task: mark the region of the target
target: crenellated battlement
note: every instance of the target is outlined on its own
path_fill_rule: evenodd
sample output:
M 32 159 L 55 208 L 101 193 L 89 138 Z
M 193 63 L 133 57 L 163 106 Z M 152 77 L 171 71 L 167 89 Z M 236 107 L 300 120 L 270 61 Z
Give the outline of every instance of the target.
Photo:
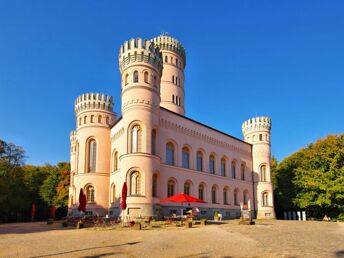
M 74 131 L 71 131 L 70 136 L 70 142 L 72 143 L 76 141 L 76 131 L 72 130 Z
M 174 52 L 180 56 L 182 58 L 184 67 L 185 69 L 186 61 L 186 53 L 185 49 L 181 43 L 177 40 L 168 35 L 160 35 L 160 36 L 154 38 L 152 41 L 160 50 L 167 50 L 173 52 Z
M 141 38 L 133 39 L 133 38 L 124 43 L 120 48 L 119 53 L 119 66 L 121 74 L 125 68 L 132 63 L 139 62 L 149 63 L 157 68 L 160 74 L 162 70 L 162 57 L 159 48 L 155 46 L 154 42 L 152 42 L 146 39 L 142 40 Z
M 246 120 L 242 125 L 242 131 L 244 136 L 250 133 L 260 131 L 270 131 L 272 125 L 271 118 L 263 116 L 261 117 L 256 117 Z
M 105 94 L 97 93 L 86 93 L 84 94 L 83 94 L 78 97 L 77 98 L 75 102 L 75 111 L 77 115 L 82 112 L 87 110 L 88 111 L 98 111 L 96 110 L 104 111 L 113 112 L 113 108 L 114 104 L 113 97 Z

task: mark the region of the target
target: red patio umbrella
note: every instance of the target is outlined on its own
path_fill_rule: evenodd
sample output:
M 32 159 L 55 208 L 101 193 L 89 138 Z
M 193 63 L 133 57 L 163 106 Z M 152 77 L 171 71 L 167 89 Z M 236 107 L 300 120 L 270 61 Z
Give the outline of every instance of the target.
M 127 196 L 127 185 L 125 181 L 122 188 L 121 204 L 121 206 L 123 213 L 122 217 L 123 216 L 122 222 L 124 222 L 124 210 L 125 210 L 127 206 L 126 202 Z
M 83 192 L 83 190 L 81 187 L 79 197 L 79 202 L 78 211 L 83 211 L 85 214 L 86 210 L 86 196 Z
M 32 221 L 34 221 L 34 219 L 36 212 L 36 207 L 34 203 L 32 203 L 31 214 Z
M 187 203 L 203 203 L 206 201 L 201 200 L 189 195 L 185 194 L 178 194 L 167 198 L 161 199 L 160 202 L 170 202 Z M 181 217 L 183 214 L 183 209 L 181 209 Z

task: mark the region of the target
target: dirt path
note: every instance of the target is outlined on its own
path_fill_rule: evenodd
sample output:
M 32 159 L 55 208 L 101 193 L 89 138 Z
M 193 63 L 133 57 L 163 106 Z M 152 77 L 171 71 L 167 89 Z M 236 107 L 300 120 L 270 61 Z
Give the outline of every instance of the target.
M 344 223 L 308 222 L 284 221 L 258 221 L 256 226 L 239 226 L 237 221 L 231 221 L 222 225 L 212 225 L 190 229 L 176 228 L 149 230 L 103 230 L 99 231 L 88 229 L 77 230 L 71 229 L 62 229 L 59 225 L 49 226 L 39 223 L 29 223 L 0 225 L 0 257 L 7 257 L 344 257 Z

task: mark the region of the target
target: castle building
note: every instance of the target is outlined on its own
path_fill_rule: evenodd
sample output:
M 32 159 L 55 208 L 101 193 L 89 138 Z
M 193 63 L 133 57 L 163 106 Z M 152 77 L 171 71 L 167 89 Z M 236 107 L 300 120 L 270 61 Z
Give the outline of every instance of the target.
M 267 117 L 256 117 L 249 119 L 242 124 L 244 141 L 193 120 L 185 116 L 184 93 L 184 70 L 186 63 L 185 49 L 179 41 L 167 35 L 162 35 L 151 40 L 133 39 L 125 42 L 119 49 L 119 68 L 121 75 L 121 117 L 117 117 L 113 111 L 114 103 L 113 97 L 98 93 L 87 93 L 80 96 L 75 100 L 76 130 L 70 133 L 71 149 L 71 178 L 69 192 L 69 212 L 77 212 L 79 195 L 81 188 L 87 195 L 87 212 L 102 215 L 108 214 L 116 216 L 121 214 L 121 190 L 125 181 L 128 187 L 127 207 L 123 213 L 133 217 L 144 216 L 159 216 L 178 213 L 183 204 L 173 203 L 160 203 L 160 199 L 181 193 L 185 193 L 206 201 L 197 205 L 201 216 L 211 218 L 216 210 L 226 218 L 239 218 L 241 205 L 249 206 L 258 218 L 275 218 L 270 169 L 270 141 L 271 119 Z

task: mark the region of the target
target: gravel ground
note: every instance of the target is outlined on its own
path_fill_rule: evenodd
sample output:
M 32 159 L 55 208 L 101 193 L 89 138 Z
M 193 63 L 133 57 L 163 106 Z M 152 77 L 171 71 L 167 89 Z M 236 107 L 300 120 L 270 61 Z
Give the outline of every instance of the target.
M 255 226 L 238 225 L 238 220 L 231 220 L 219 225 L 198 226 L 190 229 L 171 227 L 160 229 L 133 230 L 127 229 L 120 229 L 105 230 L 62 228 L 60 222 L 50 226 L 42 222 L 32 223 L 0 224 L 0 257 L 160 257 L 261 257 L 344 257 L 344 223 L 303 221 L 257 221 Z

